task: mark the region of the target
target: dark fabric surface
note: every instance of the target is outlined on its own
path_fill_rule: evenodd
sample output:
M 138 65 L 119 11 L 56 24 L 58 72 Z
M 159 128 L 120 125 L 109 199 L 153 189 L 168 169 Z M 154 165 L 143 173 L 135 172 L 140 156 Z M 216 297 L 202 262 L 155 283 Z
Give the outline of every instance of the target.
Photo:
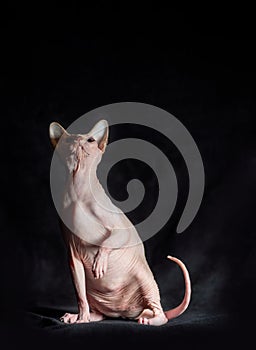
M 27 321 L 32 323 L 35 331 L 41 330 L 43 334 L 50 336 L 52 341 L 63 344 L 63 338 L 68 343 L 75 345 L 93 344 L 96 349 L 104 344 L 118 348 L 123 344 L 132 346 L 139 345 L 165 345 L 172 346 L 177 345 L 181 346 L 189 343 L 197 345 L 198 347 L 205 346 L 209 348 L 215 347 L 220 341 L 227 346 L 231 335 L 232 327 L 227 327 L 227 315 L 202 314 L 194 312 L 180 317 L 161 327 L 155 327 L 151 326 L 145 327 L 138 325 L 134 322 L 125 320 L 105 320 L 99 323 L 93 323 L 89 325 L 64 325 L 55 318 L 57 315 L 61 315 L 61 312 L 51 310 L 51 312 L 44 310 L 38 310 L 38 313 L 31 313 L 27 315 Z M 50 316 L 54 315 L 54 318 Z
M 72 6 L 35 8 L 29 15 L 30 8 L 12 3 L 6 14 L 7 22 L 4 28 L 4 62 L 1 68 L 3 79 L 2 115 L 6 123 L 2 126 L 3 148 L 2 212 L 1 259 L 1 339 L 10 347 L 57 348 L 96 348 L 100 345 L 116 347 L 158 345 L 172 347 L 228 348 L 237 344 L 244 346 L 253 338 L 255 318 L 255 209 L 256 205 L 255 78 L 255 41 L 243 39 L 230 40 L 221 35 L 200 37 L 192 27 L 180 38 L 181 25 L 190 17 L 189 12 L 165 12 L 172 20 L 163 20 L 158 32 L 152 27 L 142 25 L 136 33 L 131 33 L 131 23 L 125 27 L 121 37 L 116 35 L 123 21 L 117 8 L 114 30 L 108 32 L 109 23 L 96 5 L 92 13 L 93 23 L 89 22 L 90 12 Z M 206 179 L 204 199 L 196 218 L 184 233 L 177 235 L 175 230 L 187 197 L 189 182 L 185 164 L 178 150 L 153 132 L 139 128 L 111 128 L 110 142 L 125 134 L 150 140 L 164 151 L 172 162 L 179 182 L 179 198 L 173 216 L 160 232 L 145 243 L 147 259 L 158 283 L 164 310 L 175 307 L 182 299 L 184 288 L 182 275 L 177 266 L 166 259 L 167 254 L 177 256 L 185 262 L 191 274 L 192 288 L 192 300 L 189 308 L 183 315 L 161 327 L 144 327 L 130 321 L 108 319 L 98 323 L 74 325 L 65 325 L 57 320 L 64 312 L 76 310 L 76 299 L 67 263 L 66 249 L 60 233 L 57 215 L 50 195 L 49 174 L 52 150 L 48 137 L 48 124 L 55 120 L 66 126 L 86 112 L 101 105 L 124 101 L 137 101 L 155 105 L 175 115 L 187 128 L 197 143 L 204 163 Z M 144 176 L 146 188 L 155 183 L 153 175 L 144 171 L 143 165 L 130 162 L 113 171 L 110 188 L 115 195 L 115 176 L 122 180 L 125 189 L 127 178 Z M 142 217 L 154 200 L 150 195 L 133 218 Z M 157 13 L 151 11 L 150 17 L 144 16 L 147 23 L 151 24 Z

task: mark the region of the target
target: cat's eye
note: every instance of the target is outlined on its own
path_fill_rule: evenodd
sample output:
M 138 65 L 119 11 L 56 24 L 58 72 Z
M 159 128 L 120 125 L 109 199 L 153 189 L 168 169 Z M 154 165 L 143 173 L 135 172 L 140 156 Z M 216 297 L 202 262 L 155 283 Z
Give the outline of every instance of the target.
M 90 142 L 94 142 L 96 140 L 92 137 L 91 137 L 86 141 Z

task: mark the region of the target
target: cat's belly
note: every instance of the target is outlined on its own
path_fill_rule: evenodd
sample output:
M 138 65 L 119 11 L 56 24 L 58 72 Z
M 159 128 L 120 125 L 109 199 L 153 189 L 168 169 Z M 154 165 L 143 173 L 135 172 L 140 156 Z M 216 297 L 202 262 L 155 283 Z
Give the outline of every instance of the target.
M 138 288 L 134 288 L 136 287 L 131 285 L 129 286 L 125 286 L 121 288 L 117 288 L 110 292 L 106 293 L 102 293 L 97 290 L 93 289 L 89 289 L 87 295 L 89 304 L 92 311 L 97 311 L 109 317 L 135 318 L 144 310 L 142 297 L 137 297 L 141 295 L 139 292 Z
M 135 250 L 139 250 L 143 247 L 136 247 L 123 249 L 112 251 L 109 257 L 108 268 L 104 276 L 99 279 L 95 279 L 90 269 L 89 263 L 86 266 L 86 284 L 88 301 L 91 309 L 100 312 L 107 316 L 112 317 L 135 318 L 143 311 L 144 305 L 144 300 L 141 291 L 141 285 L 138 274 L 139 269 L 138 266 L 142 262 L 132 257 L 136 256 Z

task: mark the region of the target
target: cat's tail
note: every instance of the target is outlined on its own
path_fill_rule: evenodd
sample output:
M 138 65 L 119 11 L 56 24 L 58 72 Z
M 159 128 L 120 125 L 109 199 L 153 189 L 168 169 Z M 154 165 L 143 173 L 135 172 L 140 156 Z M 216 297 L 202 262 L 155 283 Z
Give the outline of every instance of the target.
M 177 263 L 181 269 L 183 273 L 185 281 L 185 294 L 183 300 L 180 305 L 177 306 L 177 307 L 165 312 L 165 314 L 168 320 L 172 319 L 182 314 L 187 308 L 190 302 L 191 296 L 191 284 L 189 274 L 187 269 L 184 263 L 180 260 L 176 258 L 171 256 L 167 256 L 167 258 Z

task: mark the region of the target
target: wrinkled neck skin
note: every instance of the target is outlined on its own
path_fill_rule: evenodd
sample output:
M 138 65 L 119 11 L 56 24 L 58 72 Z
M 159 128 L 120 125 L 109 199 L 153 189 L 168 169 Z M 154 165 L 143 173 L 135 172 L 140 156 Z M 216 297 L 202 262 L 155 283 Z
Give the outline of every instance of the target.
M 93 193 L 100 191 L 104 191 L 97 177 L 97 166 L 100 161 L 101 155 L 93 156 L 84 152 L 78 152 L 75 161 L 69 159 L 67 160 L 68 172 L 68 176 L 66 185 L 64 201 L 64 208 L 68 206 L 73 202 L 82 202 L 84 203 L 93 199 Z

